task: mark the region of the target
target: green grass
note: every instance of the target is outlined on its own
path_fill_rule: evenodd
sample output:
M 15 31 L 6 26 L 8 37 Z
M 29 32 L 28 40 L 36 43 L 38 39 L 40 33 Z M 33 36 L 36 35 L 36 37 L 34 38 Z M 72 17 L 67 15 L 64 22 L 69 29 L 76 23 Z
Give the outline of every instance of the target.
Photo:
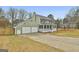
M 42 51 L 40 52 L 44 51 L 42 52 L 46 51 L 50 52 L 51 51 L 55 51 L 53 52 L 58 51 L 62 51 L 62 50 L 54 48 L 55 47 L 51 47 L 45 44 L 44 44 L 34 41 L 28 37 L 14 36 L 0 36 L 0 49 L 8 49 L 8 51 L 14 52 L 18 51 L 17 52 L 29 51 L 33 51 L 31 52 L 38 51 L 38 52 Z

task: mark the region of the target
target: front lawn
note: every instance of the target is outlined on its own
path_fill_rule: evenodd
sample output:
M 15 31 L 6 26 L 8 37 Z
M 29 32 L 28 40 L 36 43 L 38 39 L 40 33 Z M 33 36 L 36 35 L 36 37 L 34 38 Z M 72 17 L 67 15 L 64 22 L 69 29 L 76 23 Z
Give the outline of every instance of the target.
M 44 44 L 34 41 L 28 37 L 16 36 L 0 36 L 0 49 L 7 49 L 7 50 L 12 52 L 12 51 L 16 52 L 16 51 L 20 52 L 21 50 L 21 52 L 26 51 L 32 51 L 32 52 L 36 51 L 40 52 L 38 51 L 63 51 L 58 49 L 57 49 L 53 47 L 47 46 L 49 45 Z
M 69 29 L 63 30 L 64 29 L 60 30 L 59 30 L 55 32 L 49 33 L 53 35 L 61 36 L 74 37 L 79 37 L 79 29 Z

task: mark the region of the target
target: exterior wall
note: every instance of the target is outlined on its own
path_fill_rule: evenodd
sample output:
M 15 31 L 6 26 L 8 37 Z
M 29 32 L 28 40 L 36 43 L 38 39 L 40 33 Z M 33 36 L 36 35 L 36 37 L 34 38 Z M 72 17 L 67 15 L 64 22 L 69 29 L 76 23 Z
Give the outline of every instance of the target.
M 21 28 L 15 28 L 15 34 L 20 34 L 21 34 L 21 30 L 22 32 Z M 19 32 L 20 33 L 18 33 L 18 32 Z

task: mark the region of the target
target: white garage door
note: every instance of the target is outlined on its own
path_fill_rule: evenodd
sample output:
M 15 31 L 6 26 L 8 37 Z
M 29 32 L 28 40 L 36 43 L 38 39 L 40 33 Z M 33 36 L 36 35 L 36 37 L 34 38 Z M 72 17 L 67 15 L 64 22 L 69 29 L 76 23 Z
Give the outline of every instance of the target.
M 36 27 L 23 27 L 22 30 L 23 35 L 25 33 L 27 33 L 38 32 L 38 28 Z
M 36 27 L 32 27 L 32 32 L 38 32 L 38 28 Z
M 22 30 L 23 35 L 25 33 L 30 33 L 31 31 L 31 27 L 23 27 Z
M 17 30 L 16 33 L 17 34 L 21 34 L 21 30 Z

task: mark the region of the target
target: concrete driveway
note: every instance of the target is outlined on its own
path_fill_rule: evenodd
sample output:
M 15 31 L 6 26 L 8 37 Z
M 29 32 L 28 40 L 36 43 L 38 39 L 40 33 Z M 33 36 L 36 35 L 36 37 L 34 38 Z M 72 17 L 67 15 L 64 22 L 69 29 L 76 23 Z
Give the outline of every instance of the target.
M 32 39 L 39 42 L 46 44 L 48 44 L 50 46 L 63 50 L 67 52 L 74 52 L 79 51 L 79 38 L 75 38 L 67 37 L 63 37 L 55 36 L 48 34 L 35 33 L 33 34 L 21 35 L 25 37 L 26 36 L 27 36 Z

